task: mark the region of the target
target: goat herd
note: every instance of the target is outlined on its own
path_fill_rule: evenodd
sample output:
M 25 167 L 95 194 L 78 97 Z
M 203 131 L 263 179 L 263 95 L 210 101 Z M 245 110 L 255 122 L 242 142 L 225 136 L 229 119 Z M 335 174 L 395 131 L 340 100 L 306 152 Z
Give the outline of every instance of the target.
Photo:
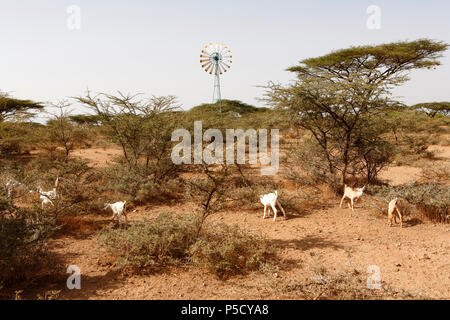
M 54 201 L 58 199 L 59 194 L 58 190 L 60 183 L 64 181 L 65 178 L 57 177 L 55 181 L 54 188 L 48 191 L 44 191 L 40 185 L 36 190 L 29 189 L 25 184 L 18 181 L 12 178 L 8 178 L 4 185 L 5 189 L 5 193 L 9 199 L 13 200 L 15 194 L 28 193 L 32 194 L 37 193 L 39 197 L 40 204 L 42 209 L 44 209 L 44 207 L 49 205 L 54 206 Z M 125 222 L 127 225 L 127 218 L 125 208 L 126 201 L 120 201 L 122 202 L 111 203 L 105 203 L 104 210 L 111 210 L 113 214 L 111 219 L 118 218 L 119 226 L 121 225 L 121 217 L 123 213 Z
M 44 191 L 40 186 L 35 190 L 31 190 L 24 184 L 12 179 L 8 179 L 5 185 L 7 198 L 12 199 L 14 193 L 23 192 L 38 193 L 40 202 L 42 208 L 47 205 L 55 206 L 53 202 L 58 198 L 58 186 L 64 179 L 60 177 L 56 178 L 54 188 L 49 191 Z M 264 212 L 263 219 L 265 219 L 266 215 L 270 216 L 271 208 L 274 216 L 273 221 L 276 221 L 277 215 L 277 205 L 281 210 L 285 218 L 286 214 L 278 198 L 278 191 L 260 196 L 260 200 L 264 207 Z M 345 185 L 344 188 L 344 193 L 340 203 L 340 209 L 345 198 L 349 199 L 348 207 L 354 212 L 354 203 L 362 196 L 366 186 L 359 188 L 352 188 Z M 112 219 L 117 217 L 120 228 L 121 225 L 121 216 L 124 215 L 125 225 L 127 225 L 127 217 L 125 207 L 127 201 L 121 201 L 114 203 L 105 203 L 104 210 L 108 210 L 112 211 Z M 398 198 L 393 198 L 388 205 L 388 220 L 389 226 L 392 226 L 393 222 L 397 223 L 397 217 L 399 218 L 401 227 L 403 227 L 403 217 L 397 205 Z
M 276 205 L 280 208 L 283 213 L 284 217 L 286 217 L 285 212 L 278 198 L 278 192 L 274 191 L 273 193 L 270 193 L 260 196 L 260 200 L 264 207 L 264 212 L 263 219 L 267 218 L 266 217 L 266 212 L 267 208 L 269 217 L 271 207 L 274 214 L 274 220 L 272 221 L 276 221 L 277 213 Z M 348 198 L 350 200 L 348 204 L 349 208 L 354 212 L 354 203 L 362 196 L 366 186 L 364 186 L 361 188 L 352 188 L 345 185 L 344 188 L 344 193 L 340 203 L 340 208 L 342 208 L 342 204 L 344 199 Z M 401 213 L 397 205 L 398 198 L 394 198 L 389 202 L 388 207 L 388 220 L 389 226 L 393 226 L 393 222 L 397 223 L 397 215 L 400 221 L 400 226 L 403 227 L 403 218 Z

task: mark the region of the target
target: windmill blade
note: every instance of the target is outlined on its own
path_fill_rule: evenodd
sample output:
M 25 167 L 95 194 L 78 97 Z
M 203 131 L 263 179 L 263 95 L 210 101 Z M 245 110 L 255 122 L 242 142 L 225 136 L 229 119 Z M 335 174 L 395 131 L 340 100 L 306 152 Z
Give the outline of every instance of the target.
M 226 72 L 226 68 L 228 68 L 232 67 L 223 62 L 221 62 L 222 66 Z
M 227 46 L 225 46 L 221 48 L 220 53 L 222 55 L 224 55 L 224 53 L 229 51 Z
M 217 65 L 214 64 L 210 72 L 208 73 L 212 74 L 216 74 Z
M 220 74 L 224 74 L 223 73 L 224 68 L 219 64 L 218 66 Z
M 204 64 L 203 63 L 202 68 L 204 68 L 212 63 L 208 62 Z
M 211 63 L 205 70 L 207 72 L 212 68 L 210 67 L 214 67 L 213 66 Z
M 213 63 L 211 63 L 211 67 L 210 71 L 209 69 L 210 73 L 214 71 L 214 68 L 217 66 Z
M 202 59 L 201 58 L 200 63 L 204 63 L 205 62 L 210 61 L 210 59 Z
M 231 63 L 231 59 L 224 59 L 223 58 L 222 63 L 229 64 Z
M 221 62 L 224 64 L 229 68 L 231 64 L 231 61 L 230 63 L 231 60 L 225 60 Z

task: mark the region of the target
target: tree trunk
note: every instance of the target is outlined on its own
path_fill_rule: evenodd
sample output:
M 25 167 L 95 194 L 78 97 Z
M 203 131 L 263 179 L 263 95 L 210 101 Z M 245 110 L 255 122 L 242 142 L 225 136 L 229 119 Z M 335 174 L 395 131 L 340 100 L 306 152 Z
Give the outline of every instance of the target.
M 347 171 L 349 163 L 348 155 L 350 147 L 351 133 L 347 131 L 345 145 L 343 154 L 343 158 L 344 168 L 343 166 L 341 181 L 342 185 L 345 185 L 347 181 L 346 180 Z

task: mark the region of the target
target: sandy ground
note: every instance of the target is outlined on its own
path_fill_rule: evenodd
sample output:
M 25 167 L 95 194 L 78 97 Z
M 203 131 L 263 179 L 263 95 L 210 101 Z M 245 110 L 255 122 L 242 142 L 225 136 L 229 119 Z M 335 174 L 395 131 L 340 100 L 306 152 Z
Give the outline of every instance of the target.
M 294 279 L 303 282 L 313 277 L 317 268 L 324 268 L 328 274 L 350 273 L 356 270 L 359 274 L 367 274 L 369 266 L 379 266 L 381 273 L 381 282 L 398 291 L 406 291 L 416 296 L 450 299 L 450 225 L 436 224 L 407 219 L 404 228 L 387 226 L 387 219 L 364 207 L 364 197 L 353 213 L 347 208 L 339 209 L 339 198 L 328 207 L 303 215 L 288 215 L 287 219 L 281 217 L 275 222 L 270 219 L 262 219 L 263 209 L 256 211 L 235 211 L 218 214 L 210 219 L 227 223 L 235 223 L 247 229 L 263 234 L 276 249 L 285 266 L 281 270 L 237 276 L 223 282 L 199 267 L 190 266 L 169 268 L 152 274 L 121 274 L 114 271 L 108 262 L 99 252 L 95 233 L 65 236 L 52 240 L 49 246 L 65 266 L 76 265 L 81 268 L 82 290 L 67 290 L 65 281 L 53 282 L 44 287 L 36 288 L 27 294 L 32 295 L 50 290 L 61 290 L 59 298 L 64 299 L 282 299 L 297 299 L 302 297 L 297 291 L 285 292 L 277 290 L 277 284 L 288 283 Z M 191 212 L 193 208 L 188 205 L 164 206 L 148 205 L 128 214 L 131 221 L 145 217 L 152 218 L 162 210 L 177 212 Z M 419 177 L 421 169 L 413 167 L 393 167 L 382 174 L 394 184 L 403 183 Z M 106 164 L 112 156 L 119 154 L 120 150 L 100 149 L 77 150 L 77 155 L 89 160 L 97 167 Z M 89 216 L 82 219 L 109 223 L 108 216 Z M 449 147 L 440 147 L 442 160 L 446 161 L 450 158 Z
M 104 167 L 112 164 L 112 159 L 122 155 L 122 150 L 119 148 L 91 148 L 87 149 L 80 149 L 73 151 L 72 156 L 81 158 L 87 160 L 92 166 L 99 167 Z
M 48 289 L 62 290 L 59 298 L 66 299 L 280 299 L 295 299 L 303 297 L 295 292 L 280 293 L 269 284 L 275 278 L 277 282 L 288 282 L 294 279 L 305 281 L 313 277 L 317 268 L 324 267 L 330 275 L 356 270 L 360 273 L 366 273 L 369 266 L 375 265 L 380 268 L 382 282 L 399 291 L 403 290 L 412 294 L 435 298 L 450 299 L 450 226 L 428 223 L 417 224 L 407 222 L 402 230 L 399 226 L 388 228 L 386 219 L 375 215 L 367 210 L 359 208 L 353 213 L 348 209 L 339 209 L 336 202 L 336 207 L 318 211 L 305 216 L 288 216 L 288 219 L 280 218 L 275 222 L 270 219 L 262 220 L 262 212 L 227 212 L 217 215 L 212 219 L 227 223 L 236 223 L 242 227 L 257 232 L 263 233 L 289 267 L 276 273 L 251 275 L 234 277 L 226 281 L 219 280 L 198 267 L 173 267 L 155 274 L 143 275 L 116 274 L 99 253 L 95 236 L 77 238 L 66 237 L 52 241 L 52 248 L 65 262 L 67 266 L 73 264 L 81 267 L 82 277 L 82 290 L 71 290 L 65 289 L 65 283 L 55 284 Z M 130 214 L 130 219 L 135 220 L 144 217 L 152 218 L 162 209 L 178 212 L 188 209 L 182 206 L 161 208 L 143 209 Z

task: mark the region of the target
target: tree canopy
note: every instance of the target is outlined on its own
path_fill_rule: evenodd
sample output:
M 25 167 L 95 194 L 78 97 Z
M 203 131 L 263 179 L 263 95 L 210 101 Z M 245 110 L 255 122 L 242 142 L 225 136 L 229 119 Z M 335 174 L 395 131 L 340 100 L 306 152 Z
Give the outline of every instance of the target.
M 423 111 L 428 115 L 433 118 L 438 114 L 445 115 L 443 116 L 448 116 L 450 113 L 450 102 L 430 102 L 426 103 L 421 103 L 411 106 L 412 109 L 417 110 Z
M 358 46 L 340 50 L 331 53 L 320 57 L 306 59 L 300 62 L 300 65 L 287 69 L 292 72 L 302 73 L 319 76 L 322 74 L 335 79 L 348 79 L 353 76 L 358 72 L 360 76 L 364 77 L 370 81 L 382 81 L 400 72 L 414 69 L 429 68 L 440 65 L 438 59 L 442 57 L 442 53 L 448 48 L 448 44 L 440 41 L 435 41 L 427 39 L 421 39 L 409 42 L 405 41 L 378 45 L 364 46 Z
M 255 112 L 261 111 L 267 108 L 258 108 L 252 105 L 247 104 L 238 100 L 230 100 L 224 99 L 226 100 L 222 100 L 222 109 L 224 113 L 231 112 L 237 113 L 242 115 L 243 114 Z M 219 109 L 219 103 L 213 104 L 204 104 L 191 108 L 188 112 L 195 112 L 199 111 L 204 112 L 214 111 Z
M 266 99 L 279 108 L 286 108 L 292 111 L 292 115 L 298 125 L 310 131 L 323 152 L 323 156 L 328 160 L 329 170 L 332 175 L 340 172 L 343 185 L 350 166 L 361 160 L 360 149 L 363 144 L 373 149 L 374 136 L 368 139 L 362 133 L 374 123 L 374 117 L 388 108 L 397 107 L 401 103 L 391 98 L 391 91 L 393 87 L 401 85 L 408 80 L 408 71 L 415 69 L 430 68 L 440 65 L 439 59 L 448 47 L 446 43 L 425 39 L 408 42 L 398 42 L 378 45 L 353 47 L 336 51 L 320 57 L 303 60 L 297 65 L 286 70 L 297 74 L 297 80 L 289 86 L 269 83 Z M 379 127 L 375 134 L 381 135 L 382 131 Z M 369 158 L 364 151 L 364 160 Z
M 100 124 L 101 122 L 101 118 L 99 115 L 79 114 L 77 115 L 70 115 L 69 117 L 70 121 L 72 121 L 77 124 L 82 125 L 87 125 L 96 126 Z
M 44 104 L 30 100 L 23 100 L 10 97 L 7 93 L 0 92 L 0 122 L 1 122 L 21 113 L 24 114 L 31 114 L 31 110 L 40 110 L 44 108 Z

